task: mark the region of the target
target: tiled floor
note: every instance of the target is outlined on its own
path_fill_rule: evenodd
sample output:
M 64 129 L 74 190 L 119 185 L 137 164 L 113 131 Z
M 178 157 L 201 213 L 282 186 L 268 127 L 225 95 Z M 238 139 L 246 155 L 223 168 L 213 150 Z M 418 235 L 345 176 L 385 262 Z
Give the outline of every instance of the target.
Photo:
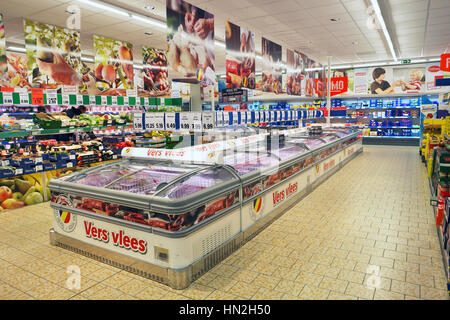
M 284 215 L 248 243 L 206 274 L 185 290 L 177 290 L 49 245 L 48 231 L 52 224 L 52 216 L 48 203 L 0 214 L 0 299 L 390 299 L 449 299 L 432 209 L 429 205 L 429 193 L 424 166 L 419 160 L 417 148 L 405 147 L 364 147 L 364 154 L 357 157 Z M 70 265 L 79 265 L 82 277 L 80 289 L 68 289 L 66 268 Z

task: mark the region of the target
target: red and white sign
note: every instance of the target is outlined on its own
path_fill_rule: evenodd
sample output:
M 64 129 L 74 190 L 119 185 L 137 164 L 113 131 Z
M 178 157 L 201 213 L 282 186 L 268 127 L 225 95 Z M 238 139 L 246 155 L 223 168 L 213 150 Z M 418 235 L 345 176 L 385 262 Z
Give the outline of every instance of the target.
M 446 53 L 448 54 L 442 54 L 441 57 L 440 66 L 440 70 L 445 71 L 446 71 L 450 72 L 450 53 Z
M 330 96 L 334 96 L 348 91 L 348 77 L 332 77 L 331 80 Z M 317 92 L 321 92 L 322 91 L 321 87 L 322 83 L 321 79 L 315 79 L 316 90 Z

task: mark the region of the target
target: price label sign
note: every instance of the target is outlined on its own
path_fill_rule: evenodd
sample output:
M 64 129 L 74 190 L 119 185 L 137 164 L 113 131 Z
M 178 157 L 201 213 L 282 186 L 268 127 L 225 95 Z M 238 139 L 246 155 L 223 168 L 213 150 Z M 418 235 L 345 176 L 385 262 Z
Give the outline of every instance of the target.
M 226 110 L 223 114 L 223 126 L 229 126 L 229 112 L 227 111 Z
M 139 112 L 135 112 L 134 114 L 133 112 L 133 123 L 134 129 L 141 130 L 143 129 L 143 113 Z
M 112 103 L 112 105 L 117 105 L 117 96 L 113 96 L 111 97 Z
M 202 115 L 202 126 L 203 130 L 210 130 L 214 128 L 215 121 L 213 112 L 203 112 Z
M 252 122 L 251 115 L 251 111 L 247 111 L 246 114 L 246 124 L 251 124 Z
M 175 131 L 176 129 L 176 114 L 173 112 L 167 112 L 169 113 L 165 113 L 165 130 L 171 131 Z
M 32 88 L 31 90 L 31 94 L 32 104 L 35 105 L 42 105 L 44 104 L 43 89 L 39 88 Z
M 216 112 L 216 126 L 218 127 L 222 127 L 223 125 L 223 112 Z
M 35 167 L 35 171 L 38 172 L 43 171 L 43 166 L 41 165 L 36 165 Z
M 129 97 L 128 96 L 124 96 L 123 99 L 125 107 L 126 106 L 130 105 L 129 104 Z
M 56 105 L 58 104 L 57 95 L 57 90 L 46 90 L 47 102 L 47 104 L 52 105 Z
M 198 131 L 202 131 L 202 116 L 201 112 L 197 112 L 195 113 L 190 113 L 191 123 L 191 131 L 198 132 Z
M 15 170 L 15 175 L 22 175 L 23 173 L 23 169 L 21 168 L 19 168 Z
M 22 91 L 19 95 L 20 105 L 28 105 L 29 103 L 29 98 L 28 93 L 22 93 Z
M 101 105 L 107 105 L 107 96 L 101 96 Z
M 189 113 L 180 113 L 180 129 L 183 130 L 189 130 L 191 129 L 191 125 L 190 120 L 191 122 L 191 116 L 190 118 Z
M 264 121 L 265 122 L 269 122 L 270 120 L 270 111 L 266 111 L 268 110 L 264 111 L 264 118 L 265 116 Z
M 144 106 L 149 106 L 149 98 L 144 98 Z
M 62 94 L 62 104 L 65 105 L 69 105 L 70 102 L 69 95 L 64 94 L 63 96 Z
M 2 166 L 9 166 L 10 163 L 9 160 L 4 160 L 0 163 L 2 163 Z
M 96 105 L 96 100 L 95 96 L 89 96 L 89 104 L 92 105 Z
M 3 92 L 3 104 L 6 105 L 12 105 L 13 103 L 13 93 L 11 92 Z
M 164 130 L 164 113 L 157 113 L 151 112 L 153 113 L 145 113 L 145 125 L 146 129 L 151 130 Z
M 275 111 L 270 111 L 270 122 L 274 122 L 275 121 L 275 117 L 276 113 Z M 267 123 L 267 118 L 266 121 Z
M 67 162 L 67 168 L 69 168 L 73 167 L 73 163 L 71 162 Z
M 76 104 L 79 105 L 83 105 L 83 96 L 81 95 L 77 95 L 76 98 Z
M 238 121 L 239 120 L 238 117 L 238 113 L 239 112 L 235 111 L 233 112 L 232 113 L 232 124 L 233 126 L 237 126 L 239 124 Z

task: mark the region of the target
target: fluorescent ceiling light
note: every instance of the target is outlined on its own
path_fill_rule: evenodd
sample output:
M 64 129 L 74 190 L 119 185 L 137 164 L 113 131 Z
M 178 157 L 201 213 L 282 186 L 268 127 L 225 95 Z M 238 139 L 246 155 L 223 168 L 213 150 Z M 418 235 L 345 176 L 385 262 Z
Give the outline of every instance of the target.
M 163 22 L 149 17 L 146 17 L 135 14 L 131 14 L 131 18 L 135 19 L 142 22 L 147 23 L 160 28 L 164 29 L 168 28 L 167 27 L 166 23 Z
M 356 68 L 359 67 L 365 67 L 380 66 L 387 64 L 385 63 L 369 63 L 365 64 L 361 64 L 352 66 Z
M 370 0 L 371 3 L 374 9 L 374 11 L 381 26 L 386 39 L 387 40 L 390 51 L 395 61 L 397 60 L 397 59 L 389 33 L 385 24 L 385 22 L 381 13 L 381 9 L 380 8 L 377 0 Z
M 11 46 L 9 46 L 8 45 L 7 50 L 17 52 L 26 52 L 26 49 L 21 47 Z
M 226 48 L 226 47 L 225 43 L 221 41 L 215 40 L 214 42 L 216 46 L 223 47 L 221 48 Z
M 305 71 L 307 72 L 314 71 L 318 71 L 323 69 L 321 68 L 306 68 Z
M 391 65 L 400 64 L 396 61 L 392 61 L 387 64 Z
M 440 61 L 440 58 L 430 58 L 432 59 L 428 59 L 427 61 L 432 62 L 436 62 Z
M 81 57 L 81 61 L 86 62 L 92 62 L 90 63 L 94 62 L 94 59 L 89 57 Z
M 331 69 L 343 69 L 350 68 L 353 66 L 349 65 L 338 65 L 336 66 L 331 66 Z
M 120 15 L 129 17 L 131 16 L 130 13 L 127 12 L 123 10 L 121 10 L 113 6 L 106 4 L 101 3 L 100 1 L 86 0 L 79 0 L 77 1 L 93 7 L 104 10 Z
M 418 63 L 425 62 L 428 60 L 424 59 L 417 59 L 415 60 L 411 60 L 411 63 Z

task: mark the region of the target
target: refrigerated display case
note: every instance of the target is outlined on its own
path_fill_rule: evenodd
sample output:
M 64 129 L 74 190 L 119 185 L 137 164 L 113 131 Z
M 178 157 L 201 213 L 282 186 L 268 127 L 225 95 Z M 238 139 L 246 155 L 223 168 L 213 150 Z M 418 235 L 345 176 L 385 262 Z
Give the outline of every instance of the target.
M 326 129 L 319 137 L 310 136 L 301 128 L 283 131 L 278 135 L 261 134 L 203 145 L 171 150 L 136 148 L 125 148 L 122 153 L 123 160 L 91 168 L 60 179 L 52 180 L 49 186 L 52 192 L 52 208 L 54 212 L 54 226 L 50 231 L 50 244 L 57 245 L 163 283 L 178 289 L 184 288 L 235 250 L 291 205 L 358 153 L 362 151 L 361 132 L 353 129 Z

